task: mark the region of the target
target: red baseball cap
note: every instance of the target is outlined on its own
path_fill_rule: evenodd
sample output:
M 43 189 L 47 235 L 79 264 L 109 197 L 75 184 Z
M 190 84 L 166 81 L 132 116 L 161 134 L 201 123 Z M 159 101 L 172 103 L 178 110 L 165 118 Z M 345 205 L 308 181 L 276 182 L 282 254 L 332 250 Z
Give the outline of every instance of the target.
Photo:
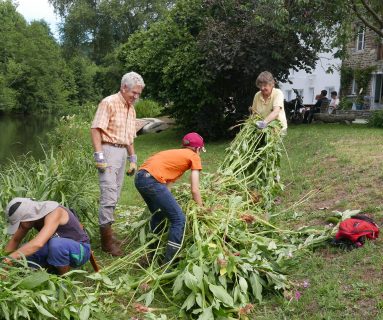
M 185 147 L 190 147 L 203 148 L 204 150 L 204 140 L 198 133 L 192 132 L 185 135 L 182 140 L 182 145 Z

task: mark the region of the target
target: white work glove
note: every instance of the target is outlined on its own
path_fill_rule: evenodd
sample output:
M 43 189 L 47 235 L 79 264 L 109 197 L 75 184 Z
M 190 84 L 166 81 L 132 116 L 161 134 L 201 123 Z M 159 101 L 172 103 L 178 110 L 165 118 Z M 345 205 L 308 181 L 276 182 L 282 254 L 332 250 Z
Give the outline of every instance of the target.
M 135 154 L 129 156 L 129 162 L 130 160 L 129 168 L 126 173 L 129 176 L 133 176 L 137 170 L 137 155 Z
M 103 152 L 94 152 L 94 155 L 95 165 L 99 172 L 101 173 L 105 172 L 106 166 L 107 168 L 107 163 L 104 157 L 104 156 Z
M 267 122 L 263 121 L 257 121 L 256 124 L 257 128 L 260 129 L 265 129 L 267 126 L 268 125 Z

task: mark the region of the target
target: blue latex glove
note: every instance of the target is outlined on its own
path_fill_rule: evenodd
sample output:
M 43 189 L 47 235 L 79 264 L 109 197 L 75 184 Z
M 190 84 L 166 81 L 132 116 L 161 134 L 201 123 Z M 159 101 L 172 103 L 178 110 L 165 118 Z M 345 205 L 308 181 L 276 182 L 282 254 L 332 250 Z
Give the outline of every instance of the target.
M 260 129 L 264 129 L 266 128 L 268 124 L 264 121 L 257 121 L 256 124 L 257 128 Z
M 106 160 L 105 160 L 103 152 L 95 152 L 94 155 L 95 165 L 99 172 L 101 173 L 105 172 L 105 170 L 107 166 Z
M 133 176 L 135 173 L 137 169 L 137 155 L 133 154 L 135 155 L 130 155 L 129 158 L 130 163 L 129 168 L 126 173 L 129 176 Z

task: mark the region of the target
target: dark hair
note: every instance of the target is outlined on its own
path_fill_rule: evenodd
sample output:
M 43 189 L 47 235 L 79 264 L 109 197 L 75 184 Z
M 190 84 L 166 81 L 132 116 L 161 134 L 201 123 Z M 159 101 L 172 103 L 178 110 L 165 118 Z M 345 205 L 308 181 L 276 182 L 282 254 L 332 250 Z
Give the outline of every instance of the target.
M 322 90 L 321 93 L 322 96 L 327 96 L 327 90 Z
M 332 95 L 333 95 L 337 96 L 337 92 L 336 91 L 332 91 L 331 94 Z

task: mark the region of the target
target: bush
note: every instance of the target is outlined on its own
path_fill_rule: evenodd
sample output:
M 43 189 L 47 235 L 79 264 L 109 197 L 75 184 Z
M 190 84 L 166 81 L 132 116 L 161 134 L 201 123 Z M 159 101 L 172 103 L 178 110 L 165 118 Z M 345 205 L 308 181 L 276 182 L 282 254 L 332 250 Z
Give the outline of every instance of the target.
M 153 100 L 147 99 L 143 100 L 140 100 L 135 106 L 137 119 L 138 118 L 151 118 L 156 117 L 160 115 L 163 108 L 160 104 Z
M 374 127 L 383 128 L 383 110 L 377 110 L 379 111 L 375 111 L 371 114 L 369 119 L 368 120 L 368 124 L 369 126 Z
M 98 104 L 88 103 L 86 103 L 81 105 L 75 104 L 70 105 L 68 108 L 57 113 L 58 116 L 71 116 L 75 115 L 78 120 L 89 122 L 88 124 L 85 124 L 88 129 L 90 129 L 90 124 L 92 121 L 96 113 L 98 106 Z
M 351 110 L 352 108 L 353 103 L 350 99 L 346 98 L 343 98 L 345 99 L 340 100 L 339 106 L 339 110 Z

